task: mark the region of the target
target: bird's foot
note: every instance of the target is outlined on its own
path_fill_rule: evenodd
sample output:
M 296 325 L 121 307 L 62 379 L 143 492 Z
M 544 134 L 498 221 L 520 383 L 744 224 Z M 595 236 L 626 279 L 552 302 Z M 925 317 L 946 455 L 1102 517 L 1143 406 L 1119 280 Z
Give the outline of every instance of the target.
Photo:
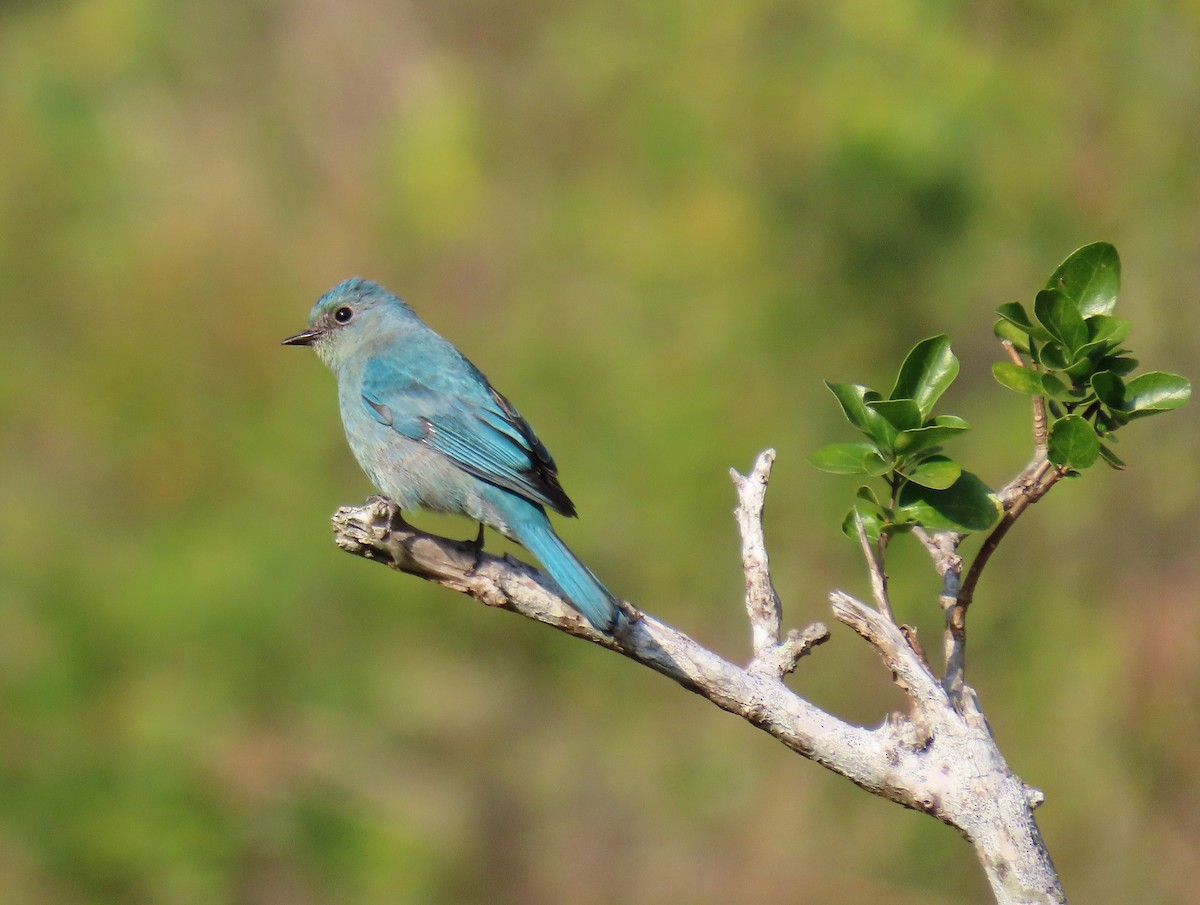
M 468 542 L 473 550 L 473 560 L 469 572 L 473 573 L 477 570 L 481 563 L 484 550 L 484 540 L 485 528 L 484 524 L 480 522 L 477 536 L 473 542 Z
M 390 532 L 411 528 L 403 517 L 402 511 L 399 505 L 386 496 L 375 494 L 366 500 L 365 506 L 370 507 L 376 514 L 377 520 L 384 522 Z
M 372 496 L 361 506 L 340 507 L 331 519 L 336 543 L 343 549 L 371 559 L 389 560 L 392 556 L 388 551 L 391 536 L 410 528 L 404 520 L 399 508 L 393 501 L 381 496 Z

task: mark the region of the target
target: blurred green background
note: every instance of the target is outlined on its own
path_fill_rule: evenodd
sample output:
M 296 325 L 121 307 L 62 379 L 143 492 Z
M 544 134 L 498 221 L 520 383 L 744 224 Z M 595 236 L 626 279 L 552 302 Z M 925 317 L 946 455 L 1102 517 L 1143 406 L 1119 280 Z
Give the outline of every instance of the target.
M 728 466 L 746 469 L 766 445 L 779 449 L 766 526 L 789 624 L 828 618 L 828 589 L 867 593 L 864 571 L 837 527 L 856 484 L 812 470 L 805 456 L 850 434 L 822 378 L 888 384 L 905 351 L 922 336 L 949 331 L 964 370 L 943 405 L 975 426 L 956 453 L 991 484 L 1004 483 L 1028 458 L 1027 404 L 991 381 L 993 307 L 1031 295 L 1070 250 L 1099 238 L 1116 243 L 1126 268 L 1120 307 L 1143 365 L 1200 377 L 1200 3 L 674 1 L 658 3 L 64 0 L 0 4 L 0 293 L 5 307 L 0 404 L 0 903 L 491 903 L 988 902 L 973 852 L 951 829 L 862 792 L 646 670 L 592 647 L 336 551 L 327 516 L 372 492 L 343 445 L 332 379 L 312 355 L 278 346 L 332 283 L 358 273 L 397 289 L 515 400 L 553 451 L 583 519 L 560 525 L 567 540 L 616 591 L 736 660 L 748 653 Z M 1035 506 L 992 563 L 973 608 L 969 673 L 1011 765 L 1049 797 L 1038 817 L 1069 892 L 1080 901 L 1194 903 L 1200 884 L 1200 570 L 1195 548 L 1198 431 L 1194 408 L 1130 427 L 1120 448 L 1128 473 L 1097 469 Z M 865 645 L 840 628 L 793 682 L 808 697 L 850 719 L 874 724 L 901 701 Z M 935 582 L 915 545 L 896 543 L 890 565 L 896 606 L 936 650 Z

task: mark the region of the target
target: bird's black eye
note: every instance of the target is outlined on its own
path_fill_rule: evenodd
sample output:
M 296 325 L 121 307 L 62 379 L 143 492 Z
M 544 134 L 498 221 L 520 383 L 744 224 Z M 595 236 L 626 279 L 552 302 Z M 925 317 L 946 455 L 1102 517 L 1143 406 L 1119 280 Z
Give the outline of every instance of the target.
M 335 320 L 340 324 L 346 324 L 353 318 L 353 310 L 349 307 L 341 307 L 335 311 L 334 316 Z

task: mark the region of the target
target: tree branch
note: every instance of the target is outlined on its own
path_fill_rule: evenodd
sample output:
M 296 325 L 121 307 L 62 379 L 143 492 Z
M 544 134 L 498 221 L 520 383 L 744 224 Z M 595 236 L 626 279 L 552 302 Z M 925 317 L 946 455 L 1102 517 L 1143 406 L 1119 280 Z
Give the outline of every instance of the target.
M 910 714 L 893 714 L 875 729 L 856 726 L 830 714 L 793 692 L 783 681 L 802 657 L 831 636 L 821 622 L 781 635 L 782 608 L 771 578 L 762 525 L 765 492 L 775 452 L 766 450 L 748 476 L 732 474 L 740 502 L 735 510 L 741 535 L 746 609 L 751 624 L 752 654 L 743 668 L 708 650 L 688 636 L 622 600 L 622 618 L 612 638 L 596 631 L 563 600 L 553 582 L 539 571 L 512 558 L 480 554 L 475 544 L 428 535 L 407 524 L 391 501 L 374 497 L 363 506 L 340 508 L 333 518 L 335 540 L 342 549 L 425 579 L 494 607 L 510 610 L 619 653 L 658 672 L 777 738 L 786 746 L 877 795 L 931 815 L 956 828 L 974 845 L 999 903 L 1066 902 L 1031 811 L 1042 798 L 1008 769 L 978 708 L 974 693 L 964 686 L 960 701 L 953 700 L 891 617 L 837 590 L 831 596 L 834 615 L 870 643 L 911 702 Z
M 735 510 L 735 516 L 742 539 L 742 563 L 745 580 L 745 604 L 752 631 L 752 648 L 755 661 L 762 659 L 779 641 L 781 625 L 781 604 L 776 590 L 771 581 L 762 524 L 766 490 L 775 456 L 773 450 L 768 450 L 759 457 L 751 474 L 744 476 L 731 468 L 730 473 L 739 497 L 739 503 Z
M 943 582 L 943 589 L 939 596 L 939 604 L 944 614 L 943 648 L 945 663 L 943 686 L 958 704 L 965 689 L 966 617 L 984 569 L 1002 540 L 1022 513 L 1045 494 L 1068 471 L 1051 463 L 1047 460 L 1048 434 L 1045 399 L 1034 395 L 1031 404 L 1032 431 L 1035 451 L 1034 457 L 1024 470 L 997 492 L 1004 513 L 976 554 L 964 580 L 962 576 L 962 560 L 956 550 L 966 535 L 954 532 L 941 532 L 931 535 L 919 528 L 913 531 L 927 549 Z M 1016 365 L 1037 371 L 1036 364 L 1026 364 L 1012 342 L 1002 339 L 1001 344 L 1010 360 Z

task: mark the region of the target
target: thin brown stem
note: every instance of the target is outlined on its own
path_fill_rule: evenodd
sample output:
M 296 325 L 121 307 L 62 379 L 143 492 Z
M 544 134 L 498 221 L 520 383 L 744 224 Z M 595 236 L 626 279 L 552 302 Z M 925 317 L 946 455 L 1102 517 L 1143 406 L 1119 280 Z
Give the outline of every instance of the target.
M 959 700 L 965 683 L 966 616 L 982 572 L 1001 541 L 1024 511 L 1041 497 L 1067 473 L 1067 469 L 1042 460 L 1037 460 L 1006 488 L 1002 496 L 1006 502 L 1006 510 L 1000 521 L 987 538 L 976 555 L 958 593 L 955 598 L 941 597 L 945 619 L 945 634 L 946 670 L 943 685 L 954 700 Z
M 1034 471 L 1026 485 L 1018 488 L 1017 494 L 997 525 L 982 545 L 971 565 L 958 596 L 957 606 L 965 612 L 972 602 L 975 589 L 983 570 L 1001 541 L 1020 515 L 1032 504 L 1036 502 L 1060 479 L 1068 472 L 1066 468 L 1042 461 Z
M 1036 454 L 1043 455 L 1047 447 L 1048 433 L 1045 398 L 1041 396 L 1031 397 L 1033 438 Z M 1013 343 L 1007 340 L 1002 340 L 1001 344 L 1010 360 L 1019 367 L 1026 368 L 1036 373 L 1040 370 L 1036 364 L 1032 362 L 1027 364 L 1023 359 Z

